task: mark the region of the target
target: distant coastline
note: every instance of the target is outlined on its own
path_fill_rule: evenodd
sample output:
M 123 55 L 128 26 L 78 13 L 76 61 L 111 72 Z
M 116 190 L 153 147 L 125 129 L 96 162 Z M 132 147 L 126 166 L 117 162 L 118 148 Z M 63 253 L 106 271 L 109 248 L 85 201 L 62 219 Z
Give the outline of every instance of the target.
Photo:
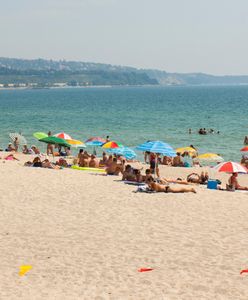
M 201 73 L 170 73 L 161 70 L 147 69 L 139 69 L 131 67 L 121 66 L 117 66 L 106 64 L 86 62 L 75 61 L 35 59 L 31 60 L 26 59 L 8 58 L 0 57 L 0 89 L 5 88 L 50 88 L 73 87 L 122 86 L 206 86 L 221 85 L 248 85 L 248 75 L 236 76 L 229 75 L 221 76 L 217 76 Z

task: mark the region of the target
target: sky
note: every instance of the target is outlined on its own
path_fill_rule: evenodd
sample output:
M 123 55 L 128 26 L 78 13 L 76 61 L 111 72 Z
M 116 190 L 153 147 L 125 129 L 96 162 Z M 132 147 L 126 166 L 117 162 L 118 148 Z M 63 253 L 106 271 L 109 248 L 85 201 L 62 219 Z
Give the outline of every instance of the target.
M 248 16 L 248 0 L 7 0 L 0 0 L 0 26 L 1 30 L 0 43 L 0 56 L 32 59 L 37 58 L 73 60 L 111 64 L 163 70 L 170 72 L 179 72 L 183 73 L 196 72 L 202 72 L 217 75 L 229 74 L 238 75 L 248 74 Z

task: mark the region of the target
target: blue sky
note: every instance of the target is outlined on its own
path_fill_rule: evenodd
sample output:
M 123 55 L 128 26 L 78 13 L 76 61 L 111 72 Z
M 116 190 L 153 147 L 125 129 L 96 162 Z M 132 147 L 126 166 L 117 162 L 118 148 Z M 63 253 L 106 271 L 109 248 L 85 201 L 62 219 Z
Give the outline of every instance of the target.
M 13 0 L 6 1 L 0 0 L 0 17 L 1 39 L 0 56 L 27 58 L 43 58 L 75 60 L 108 63 L 120 65 L 127 65 L 142 68 L 155 68 L 173 72 L 204 72 L 214 74 L 248 74 L 248 20 L 247 16 L 248 8 L 248 0 L 155 0 L 151 1 L 145 0 Z

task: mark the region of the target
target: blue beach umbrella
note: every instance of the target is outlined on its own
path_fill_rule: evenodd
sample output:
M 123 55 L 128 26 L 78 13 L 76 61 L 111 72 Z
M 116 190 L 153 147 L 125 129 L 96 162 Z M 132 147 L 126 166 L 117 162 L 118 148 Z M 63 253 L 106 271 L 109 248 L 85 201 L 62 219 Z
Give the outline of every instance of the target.
M 137 150 L 144 151 L 148 151 L 154 153 L 161 154 L 166 156 L 175 157 L 176 155 L 176 153 L 170 145 L 164 142 L 160 141 L 148 141 L 150 142 L 146 142 L 136 147 Z
M 98 146 L 99 146 L 99 147 L 103 145 L 103 143 L 99 141 L 90 141 L 85 143 L 87 144 L 85 145 L 90 146 L 95 146 L 93 147 Z
M 123 156 L 128 159 L 132 159 L 136 157 L 137 156 L 135 152 L 131 149 L 127 147 L 122 147 L 118 148 L 108 149 L 107 152 L 112 153 Z

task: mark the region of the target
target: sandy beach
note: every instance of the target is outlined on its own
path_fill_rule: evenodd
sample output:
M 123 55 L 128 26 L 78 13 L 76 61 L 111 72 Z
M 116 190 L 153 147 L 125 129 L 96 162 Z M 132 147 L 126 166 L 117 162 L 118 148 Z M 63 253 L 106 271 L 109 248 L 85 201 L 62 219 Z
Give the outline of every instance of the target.
M 247 230 L 248 192 L 231 192 L 207 190 L 205 186 L 196 186 L 197 194 L 134 193 L 137 187 L 127 185 L 120 181 L 122 177 L 98 175 L 70 169 L 56 170 L 24 167 L 23 163 L 28 158 L 19 154 L 21 161 L 0 161 L 0 202 L 1 206 L 0 223 L 0 245 L 1 261 L 0 284 L 0 299 L 94 299 L 99 300 L 140 299 L 247 299 L 248 274 L 240 275 L 240 270 L 248 268 L 248 247 Z M 162 175 L 173 178 L 184 177 L 191 172 L 193 168 L 183 168 L 161 167 Z M 30 265 L 34 267 L 24 276 L 18 275 L 20 265 Z M 240 183 L 248 185 L 248 175 L 239 175 Z M 225 184 L 228 174 L 218 173 L 217 177 Z M 150 272 L 137 272 L 141 268 L 153 268 Z

